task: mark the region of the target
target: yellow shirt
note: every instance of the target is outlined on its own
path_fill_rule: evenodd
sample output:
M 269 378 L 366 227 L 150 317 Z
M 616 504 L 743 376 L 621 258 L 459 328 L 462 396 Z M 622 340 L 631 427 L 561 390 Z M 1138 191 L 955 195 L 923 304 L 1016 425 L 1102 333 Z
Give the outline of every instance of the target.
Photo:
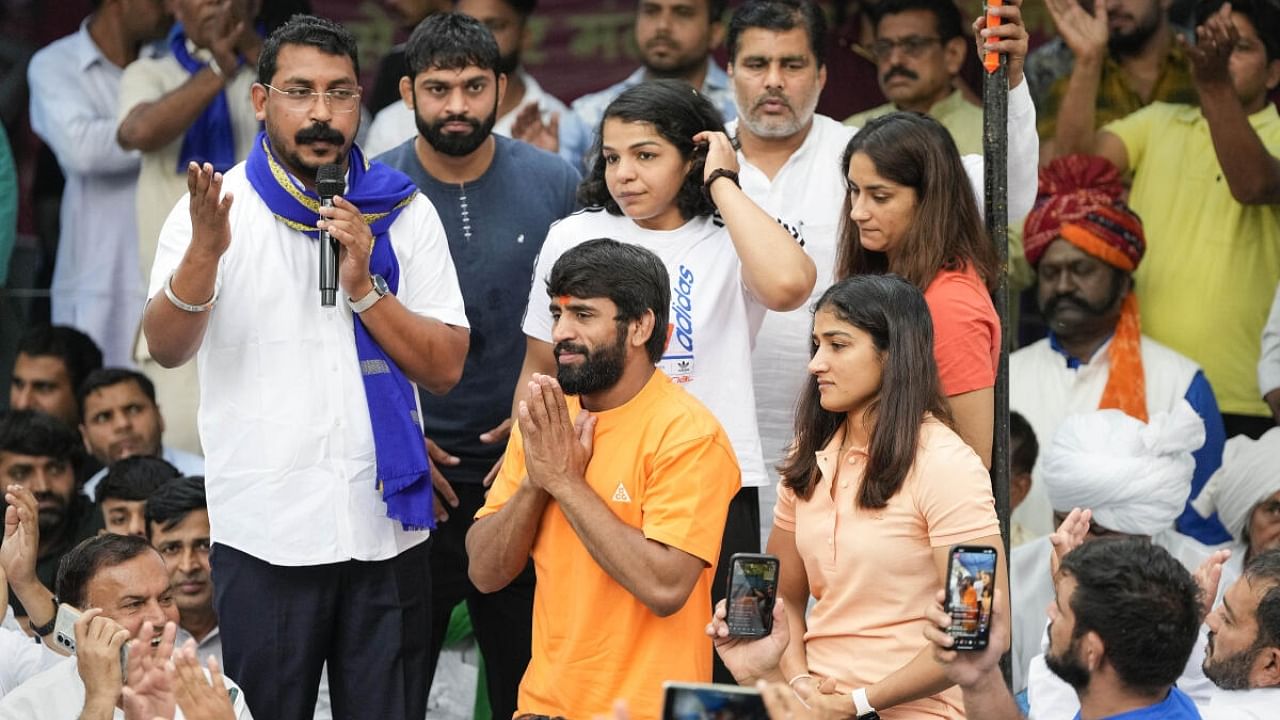
M 1134 176 L 1129 204 L 1143 219 L 1147 244 L 1146 254 L 1134 275 L 1141 308 L 1143 333 L 1198 362 L 1206 373 L 1223 413 L 1268 416 L 1270 411 L 1262 401 L 1256 374 L 1262 331 L 1268 315 L 1269 304 L 1280 277 L 1280 205 L 1242 205 L 1232 197 L 1212 144 L 1208 124 L 1196 106 L 1155 103 L 1103 128 L 1123 141 Z M 1280 157 L 1280 114 L 1272 103 L 1248 118 L 1270 154 Z
M 956 89 L 948 96 L 934 105 L 927 114 L 934 118 L 948 130 L 956 144 L 961 155 L 976 154 L 980 156 L 983 152 L 983 112 L 981 108 L 968 101 L 960 90 Z M 890 103 L 853 115 L 845 120 L 844 124 L 862 128 L 868 121 L 899 110 L 891 103 Z
M 663 619 L 654 614 L 596 563 L 555 501 L 546 505 L 531 552 L 536 572 L 531 661 L 519 687 L 518 712 L 581 719 L 610 714 L 614 699 L 624 698 L 636 720 L 658 720 L 662 710 L 662 685 L 664 681 L 710 682 L 712 645 L 703 630 L 711 615 L 710 586 L 730 500 L 740 487 L 740 471 L 727 435 L 709 411 L 658 369 L 643 389 L 623 406 L 597 414 L 593 451 L 585 479 L 621 521 L 644 532 L 645 537 L 698 557 L 707 565 L 681 611 Z M 516 491 L 526 475 L 522 439 L 518 428 L 513 428 L 501 471 L 476 519 L 498 512 Z M 571 416 L 580 409 L 576 397 L 568 398 Z

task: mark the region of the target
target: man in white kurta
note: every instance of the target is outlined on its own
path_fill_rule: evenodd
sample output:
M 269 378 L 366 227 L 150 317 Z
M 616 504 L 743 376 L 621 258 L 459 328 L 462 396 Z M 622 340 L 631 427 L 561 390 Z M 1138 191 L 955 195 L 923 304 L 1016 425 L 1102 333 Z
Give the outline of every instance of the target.
M 31 128 L 52 150 L 66 179 L 61 202 L 59 241 L 51 288 L 52 324 L 73 326 L 87 333 L 103 351 L 107 366 L 132 366 L 132 349 L 144 299 L 142 277 L 139 271 L 134 201 L 140 154 L 122 149 L 116 142 L 116 102 L 124 66 L 137 59 L 141 44 L 163 36 L 167 20 L 157 3 L 143 3 L 127 15 L 122 0 L 106 0 L 73 34 L 57 40 L 33 55 L 28 71 Z

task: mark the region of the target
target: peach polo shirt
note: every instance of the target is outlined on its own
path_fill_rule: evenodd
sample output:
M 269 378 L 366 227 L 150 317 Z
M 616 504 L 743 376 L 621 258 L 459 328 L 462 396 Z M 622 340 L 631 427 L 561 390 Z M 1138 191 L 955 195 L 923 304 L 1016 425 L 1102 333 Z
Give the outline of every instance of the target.
M 793 490 L 780 483 L 775 514 L 775 526 L 793 533 L 815 603 L 808 617 L 805 645 L 809 672 L 836 679 L 841 692 L 871 685 L 908 663 L 927 644 L 921 632 L 927 622 L 923 614 L 942 586 L 932 550 L 1000 534 L 988 473 L 970 447 L 954 431 L 930 416 L 921 426 L 918 454 L 903 484 L 884 508 L 872 510 L 857 507 L 856 499 L 867 458 L 865 447 L 851 448 L 842 464 L 838 457 L 844 433 L 840 431 L 817 456 L 821 477 L 808 500 L 799 500 Z M 879 711 L 884 720 L 964 717 L 960 692 L 954 687 L 944 693 Z

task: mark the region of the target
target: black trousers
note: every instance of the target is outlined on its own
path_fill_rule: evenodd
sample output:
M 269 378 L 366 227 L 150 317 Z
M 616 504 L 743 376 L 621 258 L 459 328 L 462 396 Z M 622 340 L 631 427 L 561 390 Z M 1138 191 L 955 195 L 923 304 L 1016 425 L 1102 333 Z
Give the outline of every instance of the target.
M 453 607 L 462 601 L 466 603 L 485 668 L 489 700 L 494 720 L 508 720 L 516 711 L 519 685 L 530 661 L 532 616 L 535 575 L 531 561 L 511 584 L 498 592 L 487 594 L 479 592 L 469 580 L 465 538 L 476 512 L 484 503 L 485 488 L 478 484 L 455 483 L 452 487 L 459 500 L 458 508 L 447 508 L 450 517 L 438 525 L 432 536 L 430 554 L 432 639 L 428 661 L 427 681 L 433 678 L 440 651 Z
M 717 602 L 725 597 L 729 567 L 729 560 L 734 553 L 760 553 L 760 528 L 758 487 L 742 487 L 729 505 L 719 559 L 716 567 L 711 591 L 713 609 Z M 736 681 L 721 661 L 718 655 L 713 652 L 713 682 L 734 685 Z
M 244 689 L 246 702 L 255 717 L 276 720 L 309 720 L 313 717 L 322 665 L 327 661 L 334 720 L 424 720 L 428 696 L 427 653 L 430 646 L 428 548 L 425 542 L 389 560 L 373 562 L 351 561 L 326 565 L 293 567 L 275 566 L 226 545 L 215 545 L 210 556 L 226 674 Z
M 1277 424 L 1270 416 L 1249 416 L 1223 413 L 1222 416 L 1226 437 L 1230 438 L 1239 435 L 1245 435 L 1256 440 Z

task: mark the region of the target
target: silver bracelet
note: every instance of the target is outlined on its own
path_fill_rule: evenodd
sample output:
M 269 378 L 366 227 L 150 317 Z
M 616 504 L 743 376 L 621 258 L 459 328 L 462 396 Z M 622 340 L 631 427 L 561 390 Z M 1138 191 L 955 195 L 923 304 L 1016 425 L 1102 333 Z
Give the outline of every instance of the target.
M 213 295 L 207 302 L 199 305 L 193 305 L 185 302 L 178 298 L 174 292 L 171 285 L 173 277 L 176 275 L 176 269 L 166 280 L 164 287 L 164 292 L 167 299 L 177 308 L 190 313 L 201 313 L 209 311 L 213 308 L 218 297 L 218 292 L 220 283 L 215 282 L 215 287 Z

